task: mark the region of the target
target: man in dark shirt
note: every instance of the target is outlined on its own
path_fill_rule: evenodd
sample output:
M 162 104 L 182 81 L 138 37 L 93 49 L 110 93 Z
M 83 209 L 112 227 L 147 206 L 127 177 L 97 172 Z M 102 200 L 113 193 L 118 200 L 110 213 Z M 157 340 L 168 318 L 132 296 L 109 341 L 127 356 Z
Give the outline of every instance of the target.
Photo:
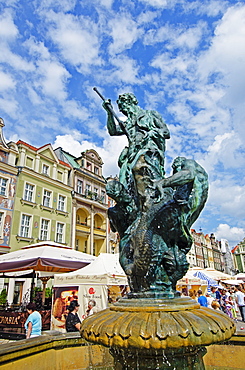
M 79 317 L 78 316 L 77 312 L 80 306 L 76 300 L 73 300 L 68 308 L 69 312 L 67 317 L 66 320 L 66 331 L 69 332 L 75 332 L 80 330 L 81 325 L 81 321 Z

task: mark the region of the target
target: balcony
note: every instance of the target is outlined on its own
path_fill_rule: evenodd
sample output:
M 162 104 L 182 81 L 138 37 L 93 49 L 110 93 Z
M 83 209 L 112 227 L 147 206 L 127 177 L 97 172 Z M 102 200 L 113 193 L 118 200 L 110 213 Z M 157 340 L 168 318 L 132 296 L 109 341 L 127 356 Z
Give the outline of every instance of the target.
M 106 237 L 106 229 L 101 227 L 98 227 L 94 226 L 94 235 L 100 236 L 102 237 Z
M 90 226 L 85 223 L 81 222 L 76 222 L 76 230 L 82 232 L 86 233 L 90 233 Z

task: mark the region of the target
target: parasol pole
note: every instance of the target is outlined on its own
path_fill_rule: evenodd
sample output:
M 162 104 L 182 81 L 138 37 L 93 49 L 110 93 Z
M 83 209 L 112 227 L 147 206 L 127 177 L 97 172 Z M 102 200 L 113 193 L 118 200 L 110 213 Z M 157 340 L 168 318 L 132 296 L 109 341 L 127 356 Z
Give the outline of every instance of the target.
M 30 303 L 34 302 L 33 301 L 33 296 L 35 281 L 35 277 L 36 275 L 34 270 L 33 269 L 32 278 L 31 286 L 30 297 Z
M 42 282 L 43 286 L 42 299 L 42 306 L 46 305 L 45 304 L 45 297 L 46 287 L 47 283 L 50 278 L 50 276 L 46 276 L 48 277 L 39 277 L 39 278 Z

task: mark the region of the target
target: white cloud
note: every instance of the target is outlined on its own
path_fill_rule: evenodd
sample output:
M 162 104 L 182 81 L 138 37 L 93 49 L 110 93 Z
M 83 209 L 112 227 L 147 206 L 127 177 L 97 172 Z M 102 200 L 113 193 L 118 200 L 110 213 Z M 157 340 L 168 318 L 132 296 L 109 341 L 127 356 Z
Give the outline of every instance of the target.
M 110 137 L 109 134 L 104 141 L 102 146 L 98 146 L 95 144 L 86 140 L 79 142 L 77 139 L 77 137 L 70 134 L 66 135 L 61 135 L 57 136 L 53 145 L 54 148 L 61 147 L 66 151 L 75 156 L 80 156 L 81 152 L 91 148 L 97 151 L 101 157 L 104 163 L 103 168 L 103 174 L 105 178 L 111 175 L 114 176 L 119 174 L 119 169 L 117 165 L 117 161 L 120 153 L 126 144 L 127 146 L 127 140 L 125 136 L 118 136 Z
M 111 29 L 110 34 L 113 40 L 109 47 L 109 52 L 111 55 L 118 54 L 122 52 L 127 49 L 130 49 L 137 40 L 141 34 L 142 34 L 143 30 L 139 28 L 136 22 L 131 18 L 129 14 L 123 14 L 125 15 L 120 14 L 112 19 L 109 23 L 109 28 Z
M 215 29 L 215 34 L 210 48 L 199 61 L 199 69 L 200 75 L 204 78 L 208 78 L 216 73 L 222 73 L 223 85 L 225 85 L 227 92 L 223 99 L 225 103 L 235 107 L 244 102 L 245 96 L 244 86 L 245 84 L 245 50 L 244 46 L 245 32 L 245 5 L 238 4 L 240 5 L 229 8 Z
M 18 35 L 18 29 L 14 23 L 13 19 L 9 10 L 5 10 L 0 16 L 0 38 L 1 42 L 4 42 L 11 41 L 15 40 Z
M 167 0 L 140 0 L 141 2 L 153 7 L 161 8 L 165 8 L 168 4 L 169 1 Z M 175 2 L 174 0 L 173 2 Z
M 110 58 L 111 65 L 115 67 L 115 70 L 107 77 L 108 81 L 117 81 L 122 82 L 128 84 L 140 83 L 140 79 L 138 78 L 139 66 L 137 65 L 137 61 L 126 56 L 120 56 L 112 58 Z
M 162 72 L 163 73 L 162 77 L 164 78 L 168 78 L 170 74 L 179 73 L 183 74 L 182 73 L 186 74 L 190 65 L 193 63 L 193 60 L 189 58 L 189 56 L 183 54 L 181 55 L 177 55 L 177 56 L 173 58 L 167 53 L 163 53 L 163 54 L 156 56 L 151 63 L 151 66 L 155 68 L 159 68 Z
M 84 17 L 77 17 L 71 14 L 55 13 L 51 11 L 47 16 L 47 22 L 49 22 L 49 34 L 51 38 L 57 45 L 64 60 L 69 62 L 72 65 L 77 67 L 79 71 L 88 72 L 88 68 L 92 65 L 95 66 L 101 64 L 101 59 L 99 55 L 99 48 L 100 46 L 97 34 L 98 33 L 97 26 L 91 19 Z
M 229 2 L 224 0 L 204 0 L 198 1 L 200 0 L 188 2 L 190 1 L 180 1 L 182 0 L 178 1 L 180 2 L 186 12 L 194 12 L 199 15 L 206 15 L 209 17 L 217 17 L 220 13 L 223 14 L 229 5 Z
M 63 100 L 67 98 L 66 85 L 67 81 L 70 76 L 68 72 L 63 66 L 58 63 L 49 61 L 41 61 L 37 64 L 39 64 L 39 72 L 42 76 L 38 83 L 42 88 L 43 93 L 52 97 L 59 100 Z
M 157 11 L 143 11 L 139 16 L 137 19 L 137 23 L 141 25 L 146 24 L 151 24 L 153 23 L 155 18 L 159 15 L 159 12 Z
M 200 41 L 206 32 L 206 22 L 200 21 L 197 25 L 188 28 L 182 25 L 177 27 L 172 25 L 168 23 L 163 26 L 151 29 L 145 33 L 143 40 L 145 45 L 155 45 L 156 43 L 160 43 L 165 42 L 165 49 L 172 50 L 176 48 L 185 49 L 194 49 L 199 46 Z
M 0 98 L 0 110 L 1 112 L 5 112 L 7 114 L 11 117 L 15 119 L 17 118 L 17 112 L 19 108 L 18 102 L 11 97 L 12 96 L 8 96 L 5 98 Z M 2 113 L 1 114 L 2 116 Z
M 33 58 L 37 60 L 41 59 L 44 60 L 49 60 L 52 58 L 48 49 L 44 44 L 44 42 L 39 41 L 34 38 L 35 37 L 31 37 L 22 44 L 27 48 L 29 53 L 32 57 Z
M 11 12 L 6 9 L 0 17 L 0 51 L 1 49 L 0 58 L 0 62 L 4 63 L 12 67 L 18 71 L 20 70 L 27 71 L 33 71 L 34 67 L 33 64 L 28 62 L 22 57 L 16 53 L 11 52 L 11 46 L 14 47 L 18 41 L 19 32 L 17 27 L 14 22 Z
M 16 83 L 12 77 L 12 76 L 8 74 L 3 72 L 0 69 L 0 82 L 1 80 L 0 87 L 0 91 L 2 91 L 15 88 L 16 84 Z
M 237 168 L 245 164 L 245 160 L 240 156 L 239 152 L 239 148 L 242 148 L 242 142 L 240 137 L 234 132 L 226 133 L 221 135 L 217 135 L 214 139 L 213 143 L 208 147 L 206 153 L 199 159 L 202 164 L 208 172 L 214 172 L 217 164 L 222 164 L 224 170 L 228 170 L 231 168 Z
M 40 95 L 38 98 L 38 93 L 34 94 L 33 86 L 35 86 L 37 90 L 41 88 L 43 94 L 61 101 L 65 100 L 67 96 L 66 86 L 68 81 L 71 76 L 65 67 L 65 66 L 60 63 L 55 56 L 50 53 L 48 49 L 43 42 L 39 42 L 33 37 L 32 37 L 24 43 L 25 46 L 35 62 L 36 66 L 35 73 L 32 74 L 31 82 L 29 82 L 28 91 L 29 89 L 30 98 L 38 104 L 40 103 Z
M 216 239 L 220 240 L 221 238 L 223 239 L 227 239 L 229 242 L 229 244 L 231 247 L 235 245 L 243 239 L 245 235 L 245 229 L 236 227 L 231 227 L 230 225 L 226 224 L 219 224 L 215 232 L 214 232 Z
M 25 59 L 18 55 L 12 52 L 8 46 L 8 45 L 3 44 L 3 45 L 0 44 L 1 51 L 0 56 L 0 62 L 4 63 L 12 67 L 17 71 L 15 72 L 21 71 L 30 72 L 34 71 L 34 66 L 32 62 L 27 62 Z
M 108 9 L 110 9 L 111 8 L 114 1 L 115 0 L 91 0 L 95 3 Z M 90 0 L 89 0 L 90 2 L 92 1 Z
M 47 11 L 54 8 L 58 9 L 60 11 L 66 12 L 71 11 L 73 10 L 76 4 L 76 0 L 42 0 L 40 3 L 39 7 L 40 9 L 44 9 Z
M 216 207 L 218 212 L 224 217 L 226 215 L 227 218 L 234 218 L 238 219 L 240 224 L 244 224 L 245 216 L 245 184 L 237 185 L 231 175 L 226 175 L 221 173 L 219 176 L 219 179 L 210 182 L 210 187 L 208 203 L 215 209 Z
M 64 114 L 66 117 L 78 119 L 83 121 L 88 120 L 90 114 L 88 109 L 86 107 L 82 107 L 79 102 L 78 102 L 74 100 L 66 100 L 63 104 Z

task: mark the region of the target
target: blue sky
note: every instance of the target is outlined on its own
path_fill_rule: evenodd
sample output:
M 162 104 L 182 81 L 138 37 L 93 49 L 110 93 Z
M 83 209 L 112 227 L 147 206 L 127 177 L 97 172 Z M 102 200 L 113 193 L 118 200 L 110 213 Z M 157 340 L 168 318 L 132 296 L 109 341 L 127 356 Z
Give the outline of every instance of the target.
M 244 154 L 245 128 L 245 3 L 240 1 L 210 0 L 191 1 L 177 0 L 35 0 L 0 0 L 0 115 L 5 121 L 4 134 L 7 140 L 16 141 L 20 139 L 38 147 L 50 142 L 55 147 L 61 146 L 72 154 L 79 156 L 82 151 L 91 147 L 97 150 L 104 161 L 104 176 L 114 175 L 118 172 L 117 158 L 127 139 L 121 137 L 109 137 L 106 128 L 106 115 L 101 106 L 101 101 L 92 88 L 96 85 L 104 95 L 115 103 L 119 93 L 134 92 L 142 108 L 157 110 L 164 118 L 171 132 L 171 139 L 167 141 L 166 160 L 166 173 L 170 174 L 172 160 L 179 155 L 197 160 L 208 171 L 210 184 L 209 198 L 205 209 L 193 227 L 206 233 L 214 232 L 217 238 L 227 238 L 232 247 L 245 237 L 245 180 L 244 172 L 245 158 Z

